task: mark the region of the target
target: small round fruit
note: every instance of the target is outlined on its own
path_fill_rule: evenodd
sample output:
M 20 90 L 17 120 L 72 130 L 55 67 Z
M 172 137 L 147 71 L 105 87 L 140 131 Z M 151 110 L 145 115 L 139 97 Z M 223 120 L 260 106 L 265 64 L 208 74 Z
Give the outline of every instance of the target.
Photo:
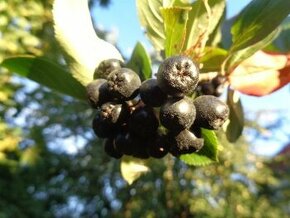
M 168 139 L 163 135 L 157 135 L 152 142 L 151 141 L 148 148 L 148 152 L 149 156 L 153 157 L 154 158 L 163 158 L 168 153 L 169 149 L 168 143 L 166 139 Z
M 103 78 L 103 79 L 107 79 L 108 75 L 114 70 L 122 68 L 123 64 L 120 60 L 116 59 L 109 59 L 102 61 L 96 69 L 94 73 L 94 79 Z
M 127 105 L 128 104 L 117 104 L 112 102 L 108 102 L 104 104 L 103 104 L 100 109 L 101 110 L 100 114 L 103 120 L 113 125 L 120 125 L 127 121 L 130 115 L 130 111 Z
M 140 96 L 142 100 L 146 105 L 154 107 L 160 107 L 165 101 L 167 97 L 167 96 L 160 88 L 157 84 L 157 79 L 148 79 L 141 84 L 140 89 Z
M 105 79 L 98 79 L 89 83 L 86 87 L 88 101 L 90 105 L 94 108 L 96 108 L 102 104 L 110 100 L 110 97 L 108 89 L 107 82 Z
M 212 83 L 215 88 L 216 88 L 221 85 L 223 85 L 226 81 L 226 77 L 221 75 L 218 75 L 212 79 Z
M 137 92 L 141 84 L 141 81 L 139 77 L 135 72 L 130 69 L 126 68 L 122 68 L 113 71 L 109 74 L 108 79 L 108 88 L 113 97 L 114 97 L 120 100 L 129 100 L 133 98 L 137 95 Z
M 206 82 L 200 83 L 200 90 L 203 95 L 213 95 L 215 93 L 215 89 L 213 85 L 210 81 L 208 81 Z
M 175 156 L 179 156 L 178 155 L 191 153 L 199 151 L 203 146 L 204 144 L 204 139 L 202 138 L 197 138 L 193 133 L 186 129 L 179 132 L 169 132 L 168 134 L 168 138 L 170 142 L 170 153 Z
M 120 133 L 116 135 L 115 142 L 116 150 L 126 155 L 132 155 L 134 152 L 135 148 L 133 144 L 132 143 L 132 139 L 129 133 Z
M 122 153 L 116 150 L 115 143 L 113 138 L 108 138 L 110 139 L 106 139 L 104 143 L 104 150 L 106 153 L 108 155 L 116 159 L 120 159 L 123 155 Z
M 159 125 L 159 122 L 152 108 L 147 106 L 137 108 L 131 115 L 128 122 L 129 126 L 129 132 L 134 135 L 142 138 L 146 138 L 152 136 L 156 131 Z
M 216 130 L 220 128 L 228 118 L 229 114 L 229 109 L 227 105 L 217 97 L 209 95 L 198 96 L 194 101 L 194 103 L 196 110 L 196 119 L 194 123 L 194 125 L 199 126 L 203 128 L 214 130 Z
M 177 131 L 188 128 L 192 125 L 195 119 L 196 113 L 195 107 L 192 99 L 188 97 L 183 97 L 185 98 L 171 98 L 166 101 L 166 103 L 161 106 L 160 111 L 160 121 L 162 125 L 168 129 L 173 131 Z
M 164 60 L 159 67 L 157 74 L 157 79 L 159 87 L 166 93 L 173 96 L 181 96 L 192 93 L 195 89 L 197 85 L 199 77 L 199 69 L 196 63 L 190 58 L 186 56 L 174 56 Z

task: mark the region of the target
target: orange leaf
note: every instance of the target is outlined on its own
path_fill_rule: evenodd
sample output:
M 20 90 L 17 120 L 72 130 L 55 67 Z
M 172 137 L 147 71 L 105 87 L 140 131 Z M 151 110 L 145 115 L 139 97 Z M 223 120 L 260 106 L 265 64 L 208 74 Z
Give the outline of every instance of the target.
M 290 55 L 281 54 L 275 53 L 268 53 L 260 51 L 249 58 L 240 64 L 229 77 L 229 80 L 232 87 L 240 92 L 248 95 L 259 96 L 263 96 L 271 93 L 279 89 L 290 82 Z

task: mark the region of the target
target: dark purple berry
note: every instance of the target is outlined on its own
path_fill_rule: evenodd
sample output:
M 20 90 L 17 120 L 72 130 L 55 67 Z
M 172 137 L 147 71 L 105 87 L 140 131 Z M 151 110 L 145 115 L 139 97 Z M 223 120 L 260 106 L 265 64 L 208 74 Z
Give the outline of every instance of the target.
M 186 129 L 179 132 L 169 132 L 167 137 L 170 143 L 170 153 L 175 156 L 179 156 L 178 155 L 191 153 L 199 151 L 203 146 L 204 144 L 204 139 L 200 138 L 197 138 L 193 133 Z
M 188 128 L 192 125 L 195 119 L 196 113 L 195 107 L 192 99 L 188 97 L 183 97 L 185 98 L 171 98 L 166 101 L 166 103 L 161 106 L 160 111 L 160 121 L 162 125 L 168 129 L 173 131 L 177 131 Z
M 116 59 L 110 59 L 102 61 L 96 69 L 94 73 L 94 79 L 103 78 L 103 79 L 107 79 L 108 75 L 114 70 L 122 68 L 123 64 L 120 60 Z
M 214 130 L 216 130 L 220 128 L 228 118 L 229 114 L 229 109 L 227 105 L 217 97 L 209 95 L 198 96 L 194 101 L 194 104 L 196 108 L 196 119 L 194 123 L 194 125 L 199 126 L 203 128 Z
M 219 86 L 224 84 L 226 81 L 226 77 L 221 75 L 217 75 L 217 76 L 213 78 L 211 82 L 212 82 L 212 83 L 215 88 Z
M 150 143 L 148 149 L 148 153 L 151 157 L 158 158 L 162 158 L 168 153 L 169 149 L 168 142 L 166 137 L 162 135 L 161 136 L 157 135 Z
M 138 94 L 137 92 L 141 84 L 141 81 L 139 77 L 135 72 L 130 69 L 126 68 L 123 68 L 115 70 L 109 74 L 108 79 L 108 88 L 113 97 L 114 97 L 120 100 L 128 100 L 133 98 Z
M 165 101 L 167 97 L 167 96 L 160 88 L 157 84 L 157 80 L 155 79 L 148 79 L 141 84 L 140 89 L 140 96 L 142 100 L 146 105 L 154 107 L 160 107 Z
M 213 85 L 210 81 L 206 81 L 208 82 L 203 82 L 199 84 L 201 93 L 204 95 L 214 95 L 215 91 L 215 87 Z
M 151 136 L 155 133 L 159 125 L 159 122 L 152 108 L 147 106 L 143 106 L 136 109 L 131 115 L 128 122 L 129 126 L 129 132 L 134 135 L 144 138 Z
M 102 104 L 110 100 L 111 98 L 108 90 L 107 81 L 104 79 L 98 79 L 93 81 L 86 86 L 87 96 L 89 103 L 93 108 L 96 108 Z
M 126 155 L 132 155 L 134 152 L 135 148 L 132 142 L 132 139 L 129 133 L 118 133 L 115 139 L 116 150 Z
M 195 89 L 197 85 L 199 77 L 199 69 L 197 65 L 191 58 L 184 56 L 174 56 L 164 60 L 159 67 L 157 74 L 157 79 L 159 87 L 166 93 L 173 96 L 183 96 L 192 93 Z
M 114 139 L 110 138 L 108 139 L 106 139 L 104 143 L 104 150 L 106 153 L 108 155 L 114 158 L 119 159 L 124 155 L 120 152 L 116 150 Z

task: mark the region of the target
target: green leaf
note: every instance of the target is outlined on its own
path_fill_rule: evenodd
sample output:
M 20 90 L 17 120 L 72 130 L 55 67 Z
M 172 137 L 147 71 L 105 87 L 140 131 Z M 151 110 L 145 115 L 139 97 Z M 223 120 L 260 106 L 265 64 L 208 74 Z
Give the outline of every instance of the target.
M 279 35 L 267 48 L 268 52 L 270 49 L 271 51 L 289 53 L 290 51 L 290 17 L 287 17 L 284 21 L 281 26 L 281 30 Z
M 143 174 L 149 171 L 149 169 L 145 161 L 127 156 L 126 157 L 122 157 L 121 166 L 120 164 L 121 170 L 121 174 L 123 177 L 125 181 L 127 181 L 129 185 L 130 185 L 136 180 Z
M 145 49 L 141 43 L 139 42 L 136 44 L 130 59 L 128 63 L 127 62 L 127 67 L 131 68 L 133 70 L 137 73 L 138 73 L 142 81 L 143 81 L 152 77 L 151 61 L 150 56 L 148 55 Z
M 6 68 L 10 71 L 18 74 L 21 76 L 26 77 L 38 83 L 65 94 L 82 100 L 86 100 L 85 88 L 82 84 L 75 79 L 72 75 L 62 69 L 61 66 L 44 59 L 32 56 L 16 56 L 18 57 L 13 57 L 5 59 L 1 64 L 2 67 Z
M 138 15 L 141 24 L 145 30 L 148 37 L 155 48 L 155 49 L 159 51 L 164 50 L 165 38 L 164 28 L 163 23 L 163 19 L 160 13 L 160 9 L 163 5 L 163 1 L 161 0 L 137 0 L 136 3 Z
M 270 43 L 277 37 L 279 33 L 279 29 L 277 29 L 274 31 L 265 38 L 257 43 L 244 49 L 234 52 L 230 53 L 226 61 L 227 74 L 230 74 L 240 63 L 246 59 L 251 56 L 258 51 L 264 48 Z
M 202 136 L 204 139 L 204 145 L 202 149 L 198 152 L 197 153 L 185 154 L 180 156 L 180 159 L 187 164 L 197 166 L 203 166 L 218 161 L 218 147 L 219 143 L 216 135 L 214 131 L 205 129 L 202 129 Z
M 53 6 L 53 13 L 55 36 L 65 53 L 66 60 L 74 77 L 84 85 L 86 85 L 93 80 L 93 76 L 95 69 L 101 61 L 112 58 L 122 60 L 122 56 L 115 46 L 99 38 L 94 30 L 91 18 L 87 0 L 55 0 Z
M 223 14 L 225 7 L 225 0 L 208 0 L 208 5 L 210 9 L 210 12 L 208 12 L 205 6 L 205 0 L 198 0 L 190 5 L 192 9 L 189 13 L 189 17 L 186 29 L 187 29 L 185 44 L 185 49 L 189 49 L 194 46 L 197 46 L 200 42 L 205 46 L 207 40 L 210 34 L 214 31 L 220 20 Z
M 239 138 L 242 133 L 244 125 L 244 114 L 242 105 L 239 94 L 235 91 L 231 89 L 228 90 L 227 99 L 227 103 L 229 107 L 230 111 L 229 118 L 229 122 L 227 126 L 226 127 L 226 135 L 229 142 L 234 142 Z
M 221 66 L 223 62 L 226 58 L 227 56 L 227 51 L 223 49 L 215 47 L 206 47 L 204 53 L 199 62 L 202 63 L 203 67 L 202 66 L 201 72 L 210 72 L 214 71 L 215 72 L 219 72 L 221 68 Z
M 188 12 L 189 12 L 191 8 L 189 7 L 172 7 L 170 8 L 162 8 L 161 11 L 162 16 L 163 16 L 165 32 L 166 37 L 165 44 L 165 56 L 168 57 L 181 53 L 183 47 L 186 34 L 186 24 L 188 20 Z
M 232 27 L 231 32 L 233 36 L 233 43 L 230 51 L 237 51 L 246 48 L 255 44 L 259 42 L 265 38 L 274 31 L 289 14 L 290 12 L 290 0 L 252 0 L 248 6 L 243 9 L 237 18 Z

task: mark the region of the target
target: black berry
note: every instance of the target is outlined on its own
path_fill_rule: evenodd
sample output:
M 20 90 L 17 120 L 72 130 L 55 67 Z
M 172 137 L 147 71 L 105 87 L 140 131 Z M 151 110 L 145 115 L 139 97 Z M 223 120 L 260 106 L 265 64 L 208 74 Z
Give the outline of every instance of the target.
M 188 57 L 184 56 L 173 56 L 163 61 L 159 67 L 157 74 L 157 78 L 158 84 L 162 90 L 166 93 L 170 95 L 177 96 L 181 96 L 192 93 L 195 89 L 197 85 L 199 77 L 199 69 L 197 65 L 193 60 Z
M 123 64 L 120 60 L 116 59 L 110 59 L 102 61 L 96 69 L 94 73 L 94 79 L 103 78 L 103 79 L 107 79 L 108 75 L 114 70 L 122 68 Z
M 170 132 L 168 133 L 168 137 L 170 144 L 170 153 L 175 156 L 177 156 L 183 154 L 191 153 L 199 151 L 203 146 L 204 144 L 204 139 L 200 138 L 197 138 L 193 133 L 186 129 L 179 132 Z
M 169 149 L 169 147 L 167 139 L 164 135 L 157 135 L 152 142 L 150 142 L 148 149 L 148 153 L 151 157 L 158 158 L 162 158 L 168 153 Z
M 112 157 L 118 159 L 119 159 L 124 155 L 121 152 L 117 151 L 115 146 L 114 139 L 110 138 L 109 138 L 105 140 L 104 145 L 104 150 L 106 153 L 107 154 Z
M 86 86 L 87 96 L 89 104 L 94 108 L 96 108 L 102 104 L 110 100 L 111 98 L 108 90 L 107 81 L 104 79 L 98 79 L 93 81 Z
M 108 88 L 113 97 L 114 97 L 120 100 L 128 100 L 133 98 L 137 95 L 137 91 L 141 85 L 141 81 L 139 77 L 135 72 L 130 69 L 126 68 L 122 68 L 113 71 L 109 74 L 108 79 Z
M 194 123 L 194 125 L 202 127 L 207 129 L 216 130 L 220 128 L 228 118 L 229 114 L 229 109 L 227 105 L 218 98 L 214 96 L 208 95 L 198 96 L 194 101 L 194 103 L 196 110 L 196 119 Z
M 140 89 L 140 96 L 142 100 L 146 105 L 154 107 L 160 107 L 165 101 L 167 97 L 167 96 L 160 88 L 157 84 L 157 80 L 155 79 L 148 79 L 141 84 Z
M 164 103 L 160 109 L 160 121 L 162 125 L 168 129 L 173 131 L 177 131 L 188 128 L 192 125 L 195 119 L 196 113 L 195 107 L 192 99 L 188 97 L 183 97 L 185 98 L 171 98 L 167 100 L 165 104 Z

